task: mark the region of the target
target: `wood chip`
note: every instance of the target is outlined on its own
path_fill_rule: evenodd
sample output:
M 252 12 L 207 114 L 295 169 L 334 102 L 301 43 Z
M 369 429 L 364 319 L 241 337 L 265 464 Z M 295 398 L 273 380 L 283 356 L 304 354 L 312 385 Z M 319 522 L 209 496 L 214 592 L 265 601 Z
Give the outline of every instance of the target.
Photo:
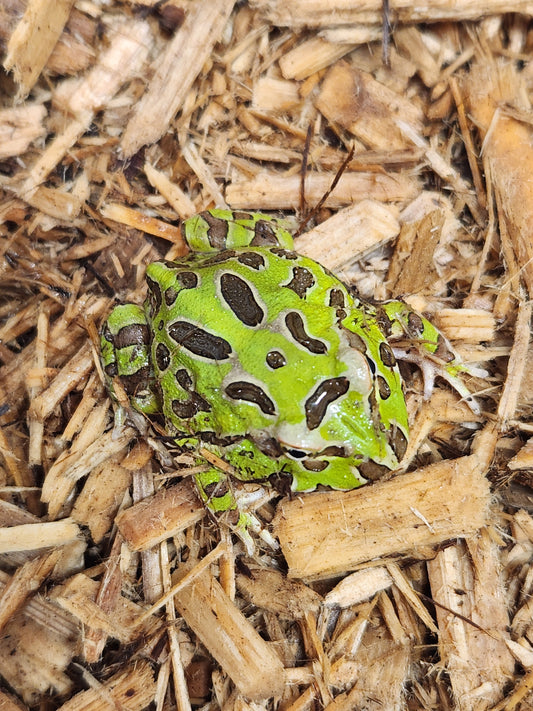
M 477 457 L 473 456 L 432 466 L 369 487 L 342 494 L 337 492 L 303 495 L 291 501 L 283 501 L 278 508 L 274 524 L 274 531 L 279 540 L 292 577 L 307 579 L 323 578 L 337 574 L 341 570 L 349 570 L 373 558 L 399 553 L 416 555 L 417 550 L 477 531 L 488 520 L 489 492 Z M 398 531 L 402 531 L 402 540 L 398 541 Z

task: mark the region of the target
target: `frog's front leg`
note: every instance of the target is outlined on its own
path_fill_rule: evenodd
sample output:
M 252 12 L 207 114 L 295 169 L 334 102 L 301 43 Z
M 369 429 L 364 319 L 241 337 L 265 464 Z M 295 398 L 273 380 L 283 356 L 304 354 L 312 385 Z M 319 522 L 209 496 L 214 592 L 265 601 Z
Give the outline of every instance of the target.
M 250 531 L 256 533 L 272 548 L 278 548 L 277 542 L 263 526 L 257 517 L 247 510 L 242 496 L 238 496 L 233 486 L 232 478 L 230 471 L 224 471 L 222 467 L 233 468 L 221 459 L 220 452 L 214 453 L 204 446 L 200 451 L 204 459 L 198 458 L 198 464 L 205 464 L 206 460 L 212 462 L 220 461 L 220 467 L 212 466 L 194 475 L 197 491 L 206 508 L 217 520 L 223 517 L 225 522 L 242 540 L 249 555 L 253 554 L 255 547 Z M 257 477 L 248 477 L 239 471 L 235 471 L 235 479 L 253 481 Z M 240 448 L 238 444 L 233 447 L 233 454 L 238 457 Z

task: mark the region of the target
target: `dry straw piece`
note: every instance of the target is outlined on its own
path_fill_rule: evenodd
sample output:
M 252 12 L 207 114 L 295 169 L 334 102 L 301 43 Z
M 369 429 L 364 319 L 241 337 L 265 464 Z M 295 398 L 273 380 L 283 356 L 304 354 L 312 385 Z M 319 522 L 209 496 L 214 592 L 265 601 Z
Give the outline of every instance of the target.
M 531 124 L 532 2 L 429 0 L 425 3 L 304 0 L 168 0 L 140 3 L 15 0 L 0 5 L 0 36 L 4 68 L 0 125 L 0 710 L 50 707 L 64 709 L 354 709 L 486 711 L 533 709 L 533 560 L 531 302 L 533 291 L 533 129 Z M 402 298 L 437 324 L 475 374 L 465 379 L 479 407 L 476 413 L 439 379 L 427 401 L 418 369 L 402 365 L 411 437 L 400 469 L 353 492 L 323 490 L 289 495 L 233 481 L 236 492 L 247 496 L 263 529 L 247 551 L 225 522 L 208 516 L 192 482 L 200 462 L 168 439 L 162 419 L 137 417 L 116 424 L 103 384 L 97 331 L 116 301 L 144 301 L 146 264 L 158 259 L 177 259 L 185 253 L 180 221 L 211 207 L 280 213 L 294 232 L 306 222 L 295 249 L 320 262 L 368 299 Z M 118 401 L 128 399 L 117 382 Z

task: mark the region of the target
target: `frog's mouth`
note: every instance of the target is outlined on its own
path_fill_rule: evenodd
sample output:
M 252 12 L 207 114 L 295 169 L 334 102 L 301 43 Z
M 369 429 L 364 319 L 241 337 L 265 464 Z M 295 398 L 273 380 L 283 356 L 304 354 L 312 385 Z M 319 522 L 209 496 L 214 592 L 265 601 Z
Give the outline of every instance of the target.
M 297 461 L 326 457 L 340 457 L 344 458 L 350 456 L 345 447 L 337 445 L 329 445 L 315 449 L 305 449 L 293 446 L 289 443 L 280 442 L 279 440 L 264 433 L 256 433 L 253 439 L 261 451 L 269 457 L 276 458 L 287 456 Z

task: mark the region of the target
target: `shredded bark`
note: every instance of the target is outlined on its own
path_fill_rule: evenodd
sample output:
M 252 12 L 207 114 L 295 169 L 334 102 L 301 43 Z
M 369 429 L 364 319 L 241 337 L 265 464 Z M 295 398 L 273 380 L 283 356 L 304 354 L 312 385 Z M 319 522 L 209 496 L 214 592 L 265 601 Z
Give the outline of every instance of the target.
M 191 0 L 136 3 L 11 0 L 0 5 L 0 42 L 3 66 L 0 130 L 0 709 L 128 709 L 357 709 L 490 711 L 533 708 L 533 357 L 530 350 L 533 249 L 532 2 L 428 0 L 424 3 L 303 0 Z M 160 418 L 138 418 L 116 425 L 99 358 L 99 328 L 115 303 L 145 300 L 145 266 L 156 259 L 177 259 L 188 251 L 179 232 L 182 220 L 210 207 L 276 212 L 297 233 L 296 250 L 322 263 L 367 299 L 381 301 L 400 296 L 437 325 L 472 369 L 464 381 L 479 405 L 476 412 L 440 379 L 427 401 L 418 369 L 402 365 L 411 436 L 400 468 L 353 492 L 322 490 L 294 496 L 233 481 L 236 490 L 255 495 L 251 508 L 263 527 L 248 550 L 224 520 L 208 516 L 192 482 L 199 460 L 176 446 Z M 117 400 L 128 400 L 117 381 Z

